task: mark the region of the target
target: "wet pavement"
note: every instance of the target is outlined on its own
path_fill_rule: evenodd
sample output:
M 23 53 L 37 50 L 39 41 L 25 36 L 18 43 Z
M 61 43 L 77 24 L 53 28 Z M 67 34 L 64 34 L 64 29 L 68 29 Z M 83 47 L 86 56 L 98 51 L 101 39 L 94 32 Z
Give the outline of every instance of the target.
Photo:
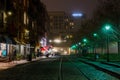
M 0 63 L 0 68 L 3 72 L 2 73 L 0 71 L 0 75 L 1 74 L 0 79 L 11 80 L 28 80 L 28 79 L 33 80 L 60 80 L 58 79 L 59 73 L 59 61 L 56 61 L 56 58 L 50 59 L 51 58 L 39 57 L 35 59 L 32 59 L 32 61 L 22 60 L 18 61 L 14 61 L 6 63 Z M 63 57 L 66 58 L 70 58 L 67 60 L 68 59 L 64 59 L 62 65 L 61 69 L 62 80 L 94 80 L 120 80 L 120 66 L 116 67 L 112 65 L 110 65 L 110 63 L 112 64 L 116 64 L 116 66 L 120 62 L 105 62 L 104 65 L 102 62 L 94 61 L 89 61 L 91 60 L 75 57 L 71 57 L 73 58 L 67 57 Z M 20 64 L 24 64 L 22 66 L 19 66 L 19 71 L 17 66 L 17 68 L 15 68 L 15 67 Z M 16 78 L 22 76 L 24 76 L 21 78 Z M 109 63 L 109 65 L 105 64 L 105 63 Z M 29 64 L 25 64 L 26 63 L 31 63 Z M 48 75 L 49 77 L 45 77 Z M 71 59 L 71 61 L 68 60 Z M 52 73 L 52 74 L 50 73 L 51 71 Z M 52 78 L 49 78 L 50 76 Z M 17 72 L 17 76 L 16 74 Z M 16 76 L 13 76 L 14 75 Z

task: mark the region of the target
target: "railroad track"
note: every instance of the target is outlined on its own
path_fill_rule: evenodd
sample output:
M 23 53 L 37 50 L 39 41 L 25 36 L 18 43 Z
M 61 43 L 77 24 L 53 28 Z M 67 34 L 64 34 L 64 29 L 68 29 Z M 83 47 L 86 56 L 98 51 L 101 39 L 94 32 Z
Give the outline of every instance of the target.
M 65 64 L 63 63 L 68 61 L 72 66 L 73 64 L 75 69 L 73 69 L 77 72 L 78 72 L 80 73 L 77 73 L 81 75 L 82 73 L 82 79 L 84 76 L 84 80 L 91 80 L 87 75 L 76 66 L 75 65 L 71 60 L 67 58 L 65 59 L 64 57 L 64 60 L 62 56 L 60 59 L 59 69 L 59 73 L 58 80 L 67 80 L 64 78 L 64 74 L 62 73 L 65 73 L 63 69 L 65 65 Z M 83 80 L 81 79 L 79 78 L 79 80 Z M 71 69 L 72 69 L 72 68 L 71 67 Z M 70 79 L 69 78 L 69 80 L 70 80 Z M 72 80 L 72 79 L 71 78 L 71 80 Z M 74 79 L 73 78 L 73 80 L 74 80 Z M 77 80 L 78 80 L 78 79 L 77 78 Z
M 77 70 L 74 71 L 76 71 L 83 75 L 86 79 L 84 80 L 102 80 L 103 77 L 102 77 L 98 79 L 97 76 L 99 77 L 100 74 L 100 76 L 104 75 L 106 79 L 104 80 L 120 80 L 120 78 L 118 74 L 116 76 L 116 73 L 110 71 L 102 68 L 101 67 L 97 67 L 86 62 L 82 61 L 81 61 L 75 58 L 73 60 L 71 56 L 71 59 L 70 57 L 63 57 L 65 58 L 61 59 L 61 68 L 60 72 L 61 70 L 60 74 L 61 72 L 60 76 L 61 74 L 61 79 L 58 80 L 67 80 L 65 79 L 64 79 L 63 72 L 64 74 L 63 68 L 64 70 L 64 63 L 68 61 L 70 63 L 72 63 L 70 64 L 75 66 L 73 67 Z M 85 68 L 84 71 L 81 67 L 81 64 L 84 64 L 83 68 L 85 66 L 89 67 L 88 68 L 88 73 L 85 72 Z M 91 70 L 89 73 L 89 68 L 91 68 L 95 71 L 92 72 Z M 95 73 L 99 73 L 96 77 L 96 74 Z M 92 79 L 91 76 L 90 75 L 92 75 Z M 81 80 L 83 79 L 78 79 Z M 66 60 L 64 59 L 66 58 Z

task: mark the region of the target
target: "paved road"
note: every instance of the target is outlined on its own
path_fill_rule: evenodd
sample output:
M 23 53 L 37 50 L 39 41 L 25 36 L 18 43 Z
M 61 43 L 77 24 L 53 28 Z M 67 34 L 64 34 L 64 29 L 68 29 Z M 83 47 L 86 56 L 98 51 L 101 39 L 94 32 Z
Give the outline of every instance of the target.
M 0 80 L 58 80 L 59 66 L 59 59 L 43 59 L 41 60 L 36 62 L 28 63 L 20 65 L 19 65 L 10 69 L 2 71 L 0 71 Z
M 81 62 L 80 62 L 74 58 L 68 57 L 62 57 L 58 58 L 50 58 L 40 59 L 40 60 L 29 63 L 24 64 L 16 66 L 12 68 L 6 70 L 0 71 L 0 80 L 120 80 L 118 79 L 117 79 L 101 71 L 99 71 L 92 67 L 88 65 Z
M 90 80 L 87 76 L 83 74 L 84 73 L 80 71 L 74 64 L 74 62 L 73 64 L 70 60 L 69 62 L 69 58 L 68 60 L 65 56 L 63 59 L 62 57 L 62 80 Z

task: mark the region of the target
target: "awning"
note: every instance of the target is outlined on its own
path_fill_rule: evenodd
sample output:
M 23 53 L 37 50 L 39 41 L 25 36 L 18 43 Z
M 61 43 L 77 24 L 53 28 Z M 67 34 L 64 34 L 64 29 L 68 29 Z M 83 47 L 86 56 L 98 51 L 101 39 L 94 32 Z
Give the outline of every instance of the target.
M 12 44 L 12 40 L 7 36 L 4 36 L 5 39 L 7 44 Z
M 0 35 L 0 43 L 3 43 L 12 44 L 12 41 L 8 36 Z

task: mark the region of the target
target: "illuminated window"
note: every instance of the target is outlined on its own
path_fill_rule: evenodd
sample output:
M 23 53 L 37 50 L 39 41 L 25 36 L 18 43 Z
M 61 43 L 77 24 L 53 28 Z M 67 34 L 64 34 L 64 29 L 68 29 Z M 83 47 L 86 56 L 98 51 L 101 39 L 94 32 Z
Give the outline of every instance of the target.
M 24 23 L 25 25 L 28 24 L 29 20 L 27 16 L 26 12 L 24 12 Z
M 25 35 L 26 37 L 29 36 L 29 30 L 25 29 Z
M 75 24 L 72 22 L 70 22 L 70 26 L 73 26 Z

